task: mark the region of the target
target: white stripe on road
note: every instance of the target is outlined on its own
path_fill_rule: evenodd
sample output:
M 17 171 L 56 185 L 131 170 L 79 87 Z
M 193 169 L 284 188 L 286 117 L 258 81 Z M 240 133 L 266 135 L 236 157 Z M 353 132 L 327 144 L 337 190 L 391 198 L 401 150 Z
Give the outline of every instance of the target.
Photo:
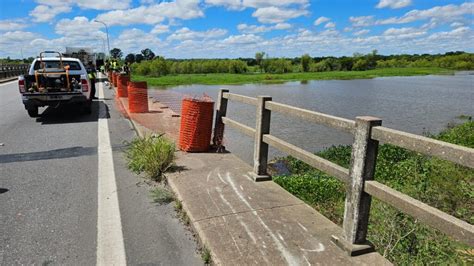
M 98 207 L 97 230 L 97 265 L 126 265 L 126 258 L 122 232 L 122 228 L 114 168 L 112 150 L 110 140 L 107 117 L 107 112 L 105 103 L 101 102 L 99 106 L 98 133 Z M 102 102 L 104 98 L 103 84 L 101 81 L 98 85 L 99 98 Z

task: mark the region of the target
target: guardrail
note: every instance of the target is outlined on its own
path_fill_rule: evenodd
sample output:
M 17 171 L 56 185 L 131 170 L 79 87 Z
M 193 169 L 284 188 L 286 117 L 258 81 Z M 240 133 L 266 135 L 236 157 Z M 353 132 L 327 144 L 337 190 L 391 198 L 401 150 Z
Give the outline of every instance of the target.
M 0 80 L 18 76 L 27 73 L 29 66 L 29 64 L 18 64 L 16 65 L 0 65 Z
M 254 98 L 231 93 L 227 90 L 221 89 L 218 96 L 216 117 L 213 141 L 215 145 L 219 146 L 224 134 L 224 125 L 230 126 L 254 138 L 254 155 L 253 176 L 256 181 L 272 180 L 267 173 L 268 151 L 269 145 L 335 177 L 346 184 L 346 194 L 343 227 L 341 236 L 333 236 L 333 242 L 353 256 L 373 251 L 373 246 L 366 240 L 371 201 L 372 196 L 464 243 L 474 246 L 474 226 L 397 191 L 374 180 L 374 175 L 379 141 L 391 144 L 424 154 L 441 158 L 467 167 L 474 168 L 474 149 L 463 147 L 421 136 L 383 127 L 381 119 L 367 116 L 356 117 L 355 121 L 299 108 L 275 102 L 268 96 L 260 96 Z M 355 135 L 352 147 L 350 168 L 347 169 L 276 137 L 270 134 L 271 112 L 276 112 L 347 132 Z M 256 127 L 252 128 L 226 117 L 228 100 L 256 106 Z

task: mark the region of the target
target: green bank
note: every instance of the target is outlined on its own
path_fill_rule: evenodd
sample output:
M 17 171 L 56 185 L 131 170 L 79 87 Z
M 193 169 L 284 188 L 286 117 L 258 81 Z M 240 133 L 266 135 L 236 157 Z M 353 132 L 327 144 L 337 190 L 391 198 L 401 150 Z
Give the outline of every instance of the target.
M 377 181 L 469 223 L 474 224 L 474 169 L 463 167 L 450 162 L 412 152 L 392 145 L 384 144 L 379 146 L 375 178 Z M 378 252 L 397 265 L 472 265 L 474 258 L 472 247 L 464 245 L 427 226 L 413 218 L 400 212 L 379 200 L 373 199 L 371 208 L 368 238 L 375 246 Z M 327 175 L 292 157 L 287 157 L 279 159 L 289 170 L 291 174 L 283 176 L 274 176 L 274 181 L 291 193 L 303 200 L 334 222 L 342 226 L 344 207 L 345 190 L 344 184 L 333 177 Z M 442 133 L 429 137 L 459 145 L 474 148 L 474 123 L 469 116 L 465 116 L 467 121 L 461 125 L 451 126 Z M 351 153 L 351 146 L 334 146 L 316 154 L 344 167 L 349 168 Z
M 328 80 L 369 79 L 379 77 L 404 76 L 411 76 L 437 74 L 454 74 L 453 70 L 435 67 L 412 67 L 408 68 L 386 68 L 361 71 L 338 71 L 316 72 L 304 72 L 277 74 L 261 73 L 249 73 L 237 74 L 221 73 L 199 74 L 189 74 L 167 75 L 159 77 L 154 77 L 138 75 L 132 75 L 132 81 L 146 81 L 149 86 L 160 86 L 165 87 L 172 86 L 198 84 L 209 85 L 235 85 L 253 83 L 261 83 L 265 84 L 278 83 L 282 83 L 290 81 Z

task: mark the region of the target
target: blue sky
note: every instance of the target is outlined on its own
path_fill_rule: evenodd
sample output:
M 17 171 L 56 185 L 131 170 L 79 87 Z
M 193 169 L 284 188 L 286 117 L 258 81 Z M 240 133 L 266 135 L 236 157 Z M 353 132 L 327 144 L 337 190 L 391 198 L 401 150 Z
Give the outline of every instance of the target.
M 148 0 L 1 0 L 0 5 L 0 57 L 36 56 L 42 50 L 64 50 L 66 46 L 92 47 L 99 52 L 106 48 L 106 36 L 104 27 L 93 19 L 102 20 L 109 25 L 110 47 L 118 47 L 125 53 L 139 53 L 141 49 L 149 48 L 159 55 L 176 58 L 222 58 L 253 57 L 257 51 L 264 51 L 271 56 L 295 57 L 307 53 L 313 56 L 331 56 L 351 55 L 356 52 L 367 53 L 376 48 L 381 54 L 418 53 L 440 53 L 459 50 L 474 52 L 473 22 L 474 18 L 474 2 L 453 0 L 307 0 L 182 0 L 170 1 Z

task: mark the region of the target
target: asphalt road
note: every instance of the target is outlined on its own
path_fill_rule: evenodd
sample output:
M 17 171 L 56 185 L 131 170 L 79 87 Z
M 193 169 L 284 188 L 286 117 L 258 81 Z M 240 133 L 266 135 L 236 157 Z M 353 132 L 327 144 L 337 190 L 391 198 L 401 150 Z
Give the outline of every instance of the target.
M 149 186 L 126 169 L 123 153 L 124 143 L 136 136 L 129 122 L 117 111 L 111 90 L 104 88 L 104 99 L 94 101 L 92 115 L 83 115 L 73 108 L 40 108 L 41 117 L 35 119 L 28 116 L 22 105 L 16 82 L 0 84 L 0 265 L 25 264 L 44 264 L 93 265 L 97 263 L 97 248 L 101 245 L 105 254 L 109 246 L 98 243 L 98 230 L 102 225 L 98 224 L 98 194 L 100 190 L 99 173 L 110 172 L 115 178 L 117 196 L 119 204 L 119 231 L 115 232 L 118 238 L 123 240 L 126 262 L 131 265 L 198 265 L 202 263 L 196 250 L 196 245 L 191 234 L 177 219 L 172 205 L 155 205 L 148 196 Z M 105 133 L 110 140 L 113 172 L 102 161 L 98 162 L 99 132 L 99 110 L 106 111 L 105 121 L 109 129 Z

